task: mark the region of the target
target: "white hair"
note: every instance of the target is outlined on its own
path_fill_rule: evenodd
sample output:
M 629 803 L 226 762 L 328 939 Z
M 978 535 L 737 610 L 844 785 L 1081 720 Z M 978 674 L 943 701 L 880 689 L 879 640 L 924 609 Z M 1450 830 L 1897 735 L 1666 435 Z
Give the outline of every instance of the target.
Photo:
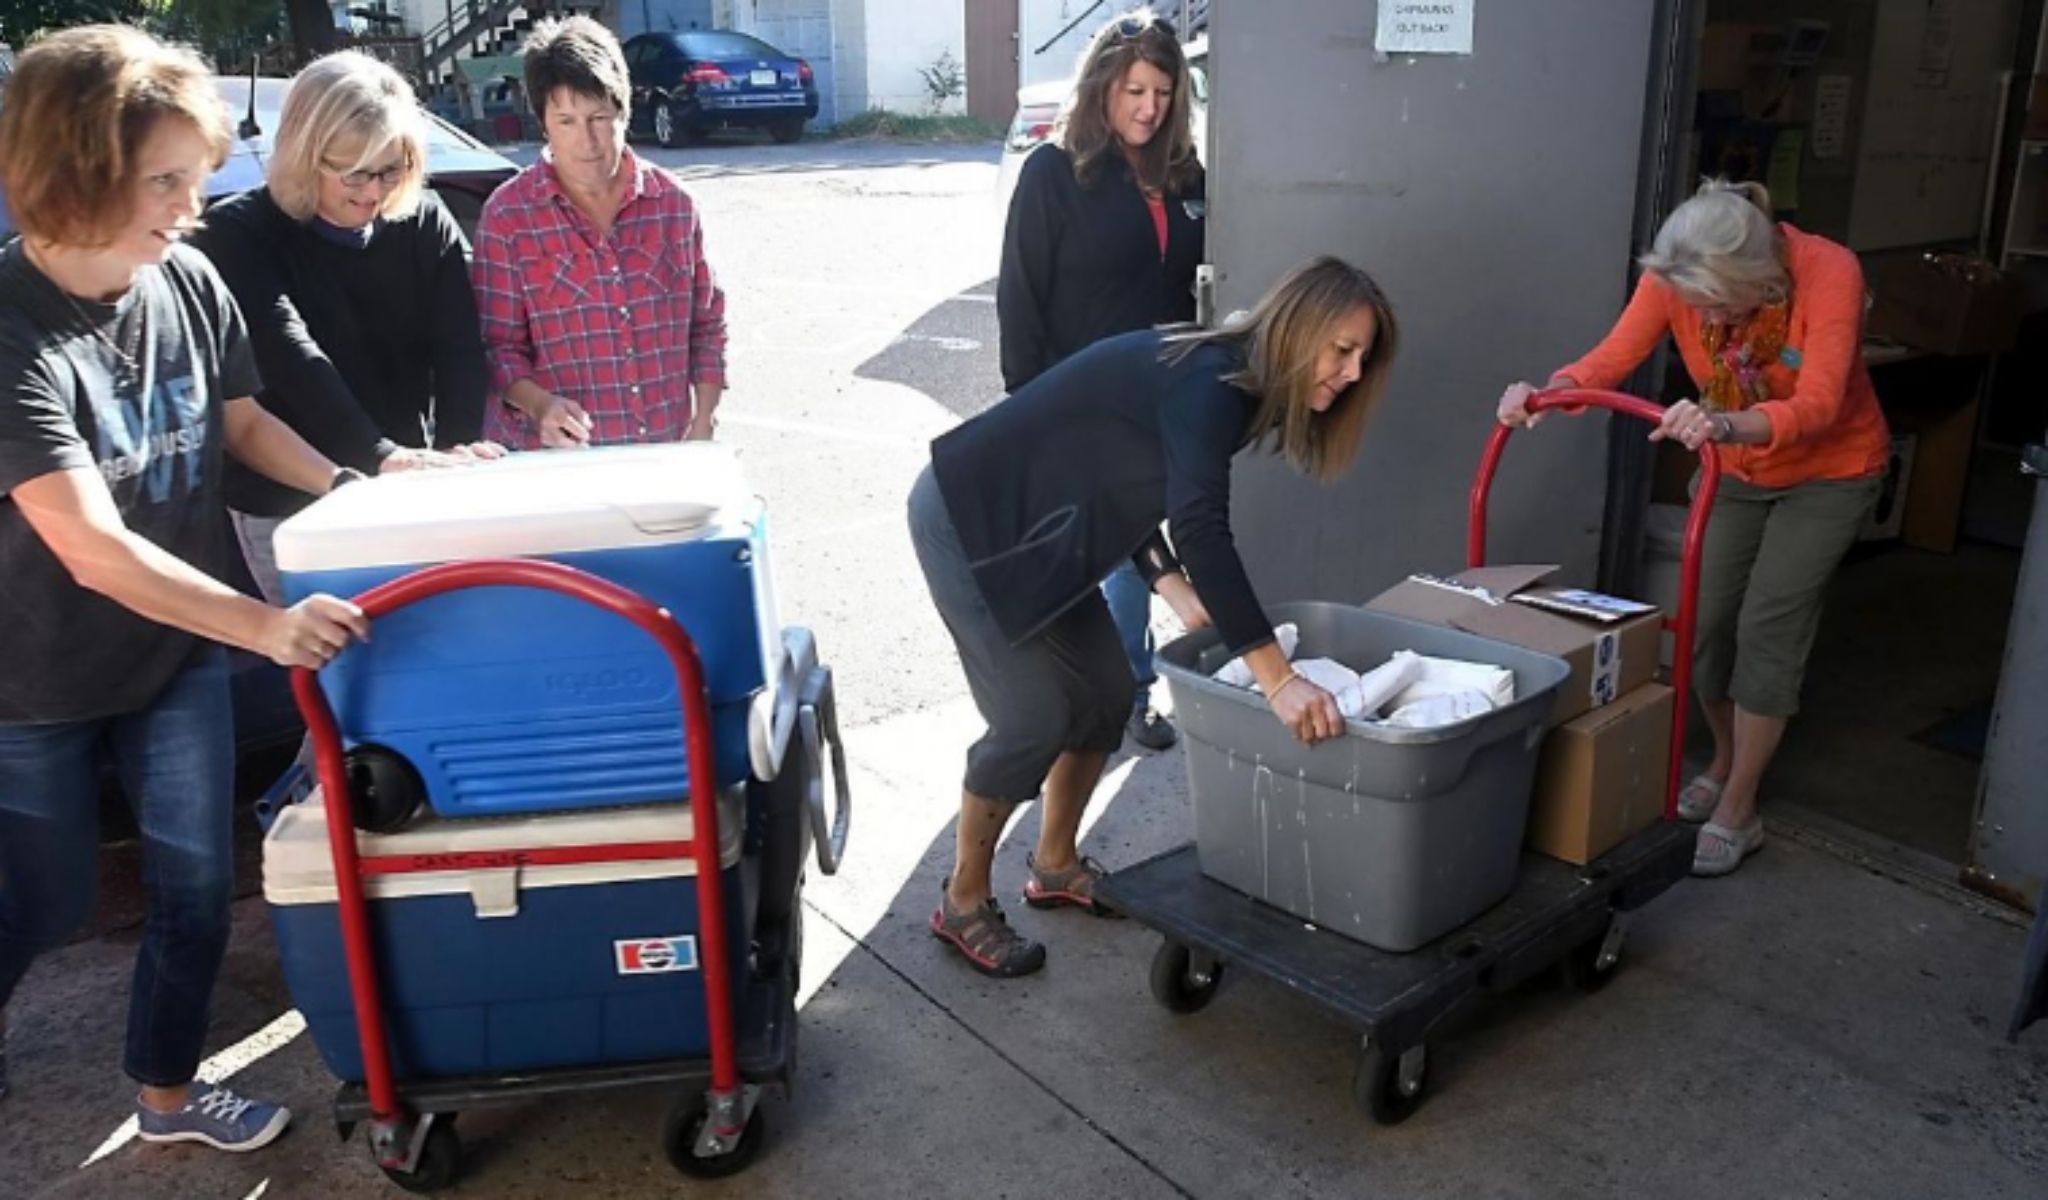
M 1657 233 L 1652 249 L 1639 260 L 1642 267 L 1679 291 L 1737 311 L 1749 311 L 1784 300 L 1790 294 L 1790 278 L 1783 260 L 1781 233 L 1772 218 L 1769 194 L 1761 184 L 1707 179 L 1695 195 L 1672 212 Z

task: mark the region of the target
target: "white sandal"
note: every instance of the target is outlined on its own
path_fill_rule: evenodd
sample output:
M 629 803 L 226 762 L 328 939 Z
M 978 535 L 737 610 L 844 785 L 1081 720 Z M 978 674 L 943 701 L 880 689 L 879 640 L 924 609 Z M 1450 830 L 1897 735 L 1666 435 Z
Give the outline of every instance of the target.
M 1700 774 L 1687 783 L 1679 792 L 1676 810 L 1679 821 L 1696 824 L 1709 820 L 1718 806 L 1726 783 L 1705 774 Z
M 1764 824 L 1760 816 L 1747 826 L 1737 829 L 1710 822 L 1702 825 L 1697 839 L 1692 874 L 1696 877 L 1718 877 L 1733 873 L 1748 856 L 1761 849 L 1764 843 Z

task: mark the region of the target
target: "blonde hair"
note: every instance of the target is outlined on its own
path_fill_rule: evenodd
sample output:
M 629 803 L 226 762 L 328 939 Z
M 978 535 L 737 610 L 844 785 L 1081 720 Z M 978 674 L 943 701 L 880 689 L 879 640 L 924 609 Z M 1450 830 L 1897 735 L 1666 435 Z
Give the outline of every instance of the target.
M 1247 312 L 1234 313 L 1214 331 L 1169 332 L 1161 359 L 1176 364 L 1201 345 L 1228 345 L 1243 355 L 1243 366 L 1223 379 L 1260 401 L 1246 431 L 1254 441 L 1270 439 L 1272 448 L 1296 468 L 1321 483 L 1336 479 L 1354 460 L 1366 423 L 1384 393 L 1400 339 L 1395 312 L 1382 290 L 1365 271 L 1333 256 L 1318 256 L 1289 271 Z M 1325 412 L 1310 407 L 1321 381 L 1316 378 L 1317 359 L 1334 335 L 1334 326 L 1361 308 L 1372 311 L 1376 335 L 1356 381 L 1337 396 Z
M 1710 300 L 1713 304 L 1740 311 L 1749 311 L 1785 300 L 1790 295 L 1791 280 L 1783 258 L 1783 235 L 1773 220 L 1769 191 L 1759 183 L 1705 179 L 1696 194 L 1675 209 L 1658 231 L 1651 250 L 1638 261 L 1643 268 L 1682 293 Z
M 293 79 L 286 94 L 265 178 L 272 198 L 283 211 L 301 223 L 317 214 L 322 169 L 344 172 L 363 168 L 395 145 L 402 151 L 405 170 L 399 182 L 383 192 L 380 216 L 403 219 L 417 210 L 425 184 L 425 119 L 407 82 L 392 67 L 358 51 L 345 50 L 316 59 Z M 361 146 L 348 164 L 325 161 L 336 146 L 358 140 Z
M 1058 120 L 1054 136 L 1072 157 L 1075 177 L 1085 188 L 1094 186 L 1106 157 L 1122 153 L 1107 117 L 1111 95 L 1134 64 L 1147 62 L 1169 78 L 1172 89 L 1168 109 L 1157 133 L 1137 152 L 1136 172 L 1142 185 L 1168 194 L 1188 186 L 1199 169 L 1192 136 L 1190 74 L 1183 51 L 1169 26 L 1148 7 L 1131 10 L 1104 24 L 1095 34 L 1081 57 L 1072 104 Z M 1122 30 L 1135 27 L 1140 31 L 1129 35 Z
M 104 246 L 132 214 L 140 150 L 161 121 L 173 118 L 186 122 L 204 138 L 213 154 L 210 170 L 224 161 L 231 143 L 227 113 L 207 65 L 190 49 L 167 45 L 132 27 L 96 24 L 53 33 L 20 55 L 0 109 L 0 182 L 16 225 L 27 237 L 78 247 Z

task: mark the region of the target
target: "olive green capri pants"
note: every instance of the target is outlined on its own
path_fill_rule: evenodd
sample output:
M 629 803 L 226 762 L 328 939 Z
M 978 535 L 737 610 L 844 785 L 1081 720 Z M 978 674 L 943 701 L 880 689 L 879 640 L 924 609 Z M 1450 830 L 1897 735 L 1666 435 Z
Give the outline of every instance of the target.
M 1815 640 L 1829 582 L 1875 503 L 1883 477 L 1813 481 L 1782 488 L 1763 488 L 1726 475 L 1719 482 L 1702 553 L 1692 683 L 1702 702 L 1732 699 L 1742 709 L 1759 716 L 1788 718 L 1796 714 L 1807 661 Z

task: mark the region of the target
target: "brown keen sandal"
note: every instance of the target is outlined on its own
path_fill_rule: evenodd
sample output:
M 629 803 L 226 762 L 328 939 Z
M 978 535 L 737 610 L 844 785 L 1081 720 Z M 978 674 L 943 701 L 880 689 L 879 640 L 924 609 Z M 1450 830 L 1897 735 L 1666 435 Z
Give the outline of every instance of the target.
M 1075 907 L 1099 917 L 1120 918 L 1122 914 L 1095 897 L 1096 885 L 1107 870 L 1091 857 L 1080 857 L 1074 866 L 1058 872 L 1047 872 L 1038 868 L 1034 856 L 1026 856 L 1030 874 L 1025 886 L 1023 898 L 1028 905 L 1036 909 Z
M 992 897 L 976 908 L 963 913 L 952 912 L 942 889 L 941 903 L 933 915 L 930 927 L 933 935 L 959 951 L 976 970 L 993 977 L 1006 978 L 1028 975 L 1042 969 L 1046 958 L 1043 946 L 1024 937 L 1010 927 L 1000 906 Z

